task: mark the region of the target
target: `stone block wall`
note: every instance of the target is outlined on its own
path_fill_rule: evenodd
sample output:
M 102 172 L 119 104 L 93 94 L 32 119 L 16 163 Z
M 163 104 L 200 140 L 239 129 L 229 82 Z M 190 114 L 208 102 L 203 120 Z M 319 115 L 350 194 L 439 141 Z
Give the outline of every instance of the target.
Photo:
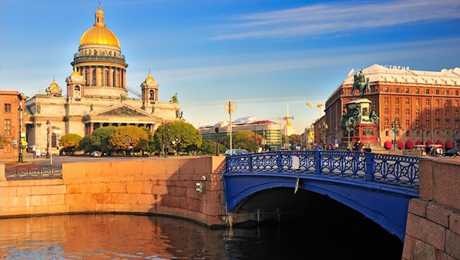
M 63 164 L 63 180 L 29 180 L 7 181 L 4 176 L 4 167 L 0 169 L 1 176 L 0 183 L 0 217 L 5 217 L 41 214 L 94 213 L 129 213 L 166 215 L 189 219 L 210 226 L 225 225 L 225 218 L 226 212 L 224 199 L 222 174 L 225 163 L 225 157 L 207 157 L 187 158 L 180 158 L 94 162 L 71 163 Z M 196 191 L 196 183 L 202 184 L 203 192 Z
M 420 195 L 418 199 L 410 200 L 404 248 L 402 259 L 409 260 L 427 260 L 431 259 L 442 260 L 447 260 L 460 259 L 460 161 L 452 159 L 424 159 L 420 161 L 419 169 L 420 179 Z

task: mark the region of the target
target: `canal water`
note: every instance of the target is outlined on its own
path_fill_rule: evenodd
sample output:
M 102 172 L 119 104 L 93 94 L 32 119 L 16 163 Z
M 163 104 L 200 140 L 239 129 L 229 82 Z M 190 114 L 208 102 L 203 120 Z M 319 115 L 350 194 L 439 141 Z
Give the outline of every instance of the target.
M 340 217 L 333 217 L 323 221 L 308 219 L 300 221 L 266 222 L 262 226 L 254 227 L 212 230 L 192 222 L 178 219 L 154 216 L 97 214 L 99 215 L 70 215 L 4 219 L 0 219 L 0 259 L 149 259 L 305 259 L 309 260 L 318 259 L 401 259 L 402 241 L 382 230 L 372 222 L 362 218 L 357 220 Z

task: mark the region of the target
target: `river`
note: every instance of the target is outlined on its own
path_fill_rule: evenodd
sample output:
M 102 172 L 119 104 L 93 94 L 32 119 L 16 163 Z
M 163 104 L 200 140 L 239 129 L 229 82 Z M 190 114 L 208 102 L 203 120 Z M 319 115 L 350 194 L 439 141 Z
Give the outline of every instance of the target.
M 192 222 L 178 219 L 154 216 L 98 214 L 99 215 L 67 215 L 4 219 L 0 219 L 0 259 L 149 259 L 305 259 L 309 260 L 316 259 L 401 259 L 402 245 L 401 241 L 377 227 L 367 219 L 361 220 L 357 223 L 338 221 L 300 221 L 271 222 L 259 227 L 212 230 Z

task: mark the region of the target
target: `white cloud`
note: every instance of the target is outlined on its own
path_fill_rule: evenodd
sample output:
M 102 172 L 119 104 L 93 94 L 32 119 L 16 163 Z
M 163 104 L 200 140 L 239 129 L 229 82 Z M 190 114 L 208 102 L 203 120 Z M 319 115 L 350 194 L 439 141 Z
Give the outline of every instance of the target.
M 236 23 L 221 27 L 229 32 L 212 38 L 216 40 L 227 39 L 266 38 L 319 35 L 340 32 L 385 27 L 413 23 L 423 23 L 456 19 L 460 19 L 460 0 L 406 0 L 400 1 L 369 3 L 365 1 L 354 1 L 312 5 L 298 8 L 270 12 L 250 14 L 236 18 Z

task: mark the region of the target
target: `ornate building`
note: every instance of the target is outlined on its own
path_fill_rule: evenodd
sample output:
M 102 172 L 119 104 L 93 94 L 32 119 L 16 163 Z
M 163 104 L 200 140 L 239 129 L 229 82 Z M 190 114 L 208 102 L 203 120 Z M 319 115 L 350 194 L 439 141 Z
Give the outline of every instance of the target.
M 444 69 L 440 72 L 409 70 L 408 68 L 386 67 L 377 64 L 362 70 L 367 81 L 370 85 L 370 91 L 366 92 L 364 96 L 375 104 L 375 110 L 379 119 L 377 132 L 379 141 L 383 147 L 384 142 L 396 140 L 404 144 L 408 141 L 421 143 L 432 142 L 452 143 L 460 137 L 460 68 L 450 69 Z M 336 139 L 340 140 L 343 136 L 343 130 L 340 125 L 344 104 L 357 97 L 352 92 L 354 77 L 354 73 L 350 72 L 348 76 L 327 100 L 325 110 L 326 114 L 325 121 L 328 126 L 326 134 L 327 143 L 332 143 Z
M 159 85 L 152 77 L 150 72 L 145 80 L 140 84 L 141 94 L 136 95 L 139 99 L 127 98 L 126 71 L 128 66 L 122 54 L 118 38 L 111 30 L 106 27 L 104 13 L 99 6 L 95 14 L 95 21 L 94 26 L 87 30 L 80 39 L 78 51 L 71 63 L 73 71 L 66 80 L 67 95 L 62 97 L 62 90 L 54 80 L 44 94 L 38 94 L 28 99 L 25 103 L 27 111 L 26 121 L 27 135 L 29 146 L 34 145 L 43 151 L 49 144 L 52 148 L 57 147 L 60 136 L 70 133 L 78 134 L 82 136 L 89 135 L 97 128 L 107 126 L 114 126 L 133 125 L 147 128 L 153 133 L 158 126 L 164 122 L 182 119 L 178 102 L 162 102 L 158 100 Z M 57 153 L 56 149 L 50 150 Z

